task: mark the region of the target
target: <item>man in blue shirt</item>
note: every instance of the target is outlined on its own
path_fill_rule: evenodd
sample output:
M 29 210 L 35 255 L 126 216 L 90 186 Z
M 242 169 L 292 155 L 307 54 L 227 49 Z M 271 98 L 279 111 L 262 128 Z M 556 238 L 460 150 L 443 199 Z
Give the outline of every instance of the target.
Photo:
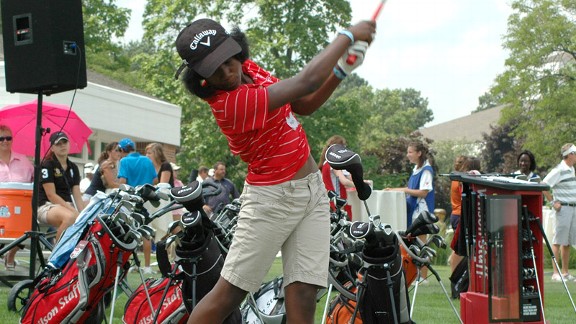
M 118 171 L 119 182 L 123 184 L 127 184 L 131 186 L 137 186 L 147 184 L 153 184 L 157 183 L 157 172 L 151 160 L 147 157 L 135 151 L 135 145 L 133 141 L 127 137 L 118 142 L 118 148 L 124 156 L 120 161 Z M 148 240 L 143 240 L 144 263 L 144 267 L 142 270 L 144 274 L 152 274 L 153 272 L 150 266 L 151 242 Z
M 147 184 L 154 184 L 157 180 L 157 173 L 151 160 L 148 158 L 135 151 L 135 144 L 130 138 L 124 138 L 118 142 L 118 149 L 122 151 L 126 156 L 120 160 L 118 174 L 119 182 L 125 184 L 132 186 L 137 186 Z

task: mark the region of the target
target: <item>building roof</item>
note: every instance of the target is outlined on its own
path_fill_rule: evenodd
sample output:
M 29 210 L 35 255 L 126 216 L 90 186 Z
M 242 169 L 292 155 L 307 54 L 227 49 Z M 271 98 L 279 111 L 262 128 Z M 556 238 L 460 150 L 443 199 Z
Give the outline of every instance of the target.
M 500 118 L 501 112 L 504 106 L 503 105 L 470 114 L 470 115 L 418 130 L 425 136 L 436 141 L 440 141 L 460 139 L 473 142 L 482 141 L 482 133 L 490 133 L 490 125 L 496 125 Z

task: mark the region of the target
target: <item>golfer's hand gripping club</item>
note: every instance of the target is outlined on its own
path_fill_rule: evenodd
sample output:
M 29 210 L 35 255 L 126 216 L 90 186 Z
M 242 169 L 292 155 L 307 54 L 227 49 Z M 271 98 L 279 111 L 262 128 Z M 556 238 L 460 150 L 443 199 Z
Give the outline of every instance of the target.
M 358 67 L 362 64 L 367 50 L 369 45 L 366 41 L 355 41 L 342 56 L 337 63 L 338 67 L 345 76 L 347 76 L 352 73 L 352 71 Z M 353 56 L 355 58 L 354 62 L 351 64 L 348 63 L 348 59 Z

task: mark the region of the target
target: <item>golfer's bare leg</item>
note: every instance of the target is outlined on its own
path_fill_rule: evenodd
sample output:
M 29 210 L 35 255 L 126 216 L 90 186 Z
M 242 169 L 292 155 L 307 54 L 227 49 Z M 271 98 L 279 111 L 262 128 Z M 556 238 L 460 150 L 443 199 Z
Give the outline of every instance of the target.
M 246 291 L 243 290 L 231 284 L 221 277 L 211 291 L 203 298 L 200 301 L 193 310 L 188 320 L 187 324 L 213 324 L 222 323 L 233 311 L 237 309 L 246 296 Z
M 308 284 L 300 282 L 295 282 L 285 287 L 285 301 L 287 317 L 287 324 L 314 324 L 314 319 L 316 307 L 316 298 L 319 287 L 315 285 Z

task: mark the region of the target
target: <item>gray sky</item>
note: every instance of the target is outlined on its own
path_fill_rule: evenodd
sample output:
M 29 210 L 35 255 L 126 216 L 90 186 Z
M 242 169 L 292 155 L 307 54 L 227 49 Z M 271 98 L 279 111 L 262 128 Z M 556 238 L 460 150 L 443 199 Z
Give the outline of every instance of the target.
M 504 71 L 504 64 L 507 54 L 501 47 L 502 38 L 507 28 L 507 19 L 512 9 L 504 0 L 484 0 L 480 1 L 462 0 L 388 0 L 378 19 L 378 34 L 367 54 L 364 64 L 356 70 L 359 76 L 367 80 L 374 88 L 381 89 L 387 88 L 394 89 L 414 88 L 429 100 L 429 108 L 434 112 L 434 120 L 426 126 L 433 125 L 470 114 L 478 105 L 478 98 L 490 88 L 496 76 Z M 145 0 L 118 0 L 118 5 L 132 9 L 132 18 L 125 39 L 140 39 L 142 34 L 141 21 Z M 353 23 L 370 18 L 380 1 L 376 0 L 351 0 L 353 12 Z

